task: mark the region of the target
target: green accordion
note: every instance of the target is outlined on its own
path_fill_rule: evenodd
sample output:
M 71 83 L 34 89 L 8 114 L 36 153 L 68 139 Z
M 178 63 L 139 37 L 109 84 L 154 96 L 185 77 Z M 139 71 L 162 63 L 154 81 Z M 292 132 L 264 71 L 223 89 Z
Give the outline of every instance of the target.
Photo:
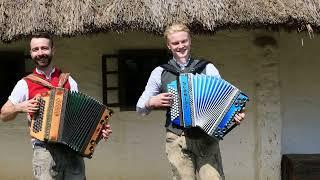
M 48 143 L 60 143 L 65 145 L 77 152 L 82 156 L 90 158 L 92 157 L 94 150 L 100 139 L 102 130 L 112 114 L 112 110 L 95 99 L 80 92 L 72 92 L 66 89 L 61 88 L 57 88 L 41 94 L 39 101 L 39 110 L 35 113 L 33 115 L 31 123 L 30 135 L 35 138 Z

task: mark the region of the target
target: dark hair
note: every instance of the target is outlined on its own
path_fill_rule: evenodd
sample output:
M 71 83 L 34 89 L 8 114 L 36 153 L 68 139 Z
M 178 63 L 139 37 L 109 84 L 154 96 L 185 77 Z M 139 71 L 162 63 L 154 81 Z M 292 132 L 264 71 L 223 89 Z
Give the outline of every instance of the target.
M 35 33 L 31 35 L 31 39 L 36 38 L 44 38 L 49 39 L 51 47 L 53 47 L 53 40 L 50 34 L 46 32 L 39 32 Z

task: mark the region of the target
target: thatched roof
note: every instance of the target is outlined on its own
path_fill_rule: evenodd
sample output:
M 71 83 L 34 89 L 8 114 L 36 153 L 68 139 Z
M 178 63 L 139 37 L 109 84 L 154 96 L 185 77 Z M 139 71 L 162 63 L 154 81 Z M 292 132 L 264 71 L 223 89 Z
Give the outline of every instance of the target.
M 320 0 L 0 0 L 0 39 L 3 41 L 8 41 L 21 36 L 25 36 L 35 31 L 49 31 L 56 35 L 72 35 L 109 30 L 113 30 L 134 29 L 155 32 L 162 32 L 165 26 L 174 22 L 183 22 L 189 25 L 195 25 L 202 30 L 214 31 L 219 28 L 234 27 L 252 27 L 270 25 L 290 26 L 295 28 L 304 27 L 304 25 L 309 24 L 314 28 L 320 27 Z

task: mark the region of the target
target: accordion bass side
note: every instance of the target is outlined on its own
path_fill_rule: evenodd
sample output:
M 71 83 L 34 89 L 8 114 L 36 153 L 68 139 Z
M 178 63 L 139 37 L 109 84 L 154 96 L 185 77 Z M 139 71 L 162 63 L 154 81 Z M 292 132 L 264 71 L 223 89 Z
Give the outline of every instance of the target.
M 39 99 L 39 109 L 33 116 L 31 121 L 30 134 L 33 137 L 39 140 L 51 143 L 60 143 L 65 145 L 72 149 L 84 157 L 91 158 L 95 148 L 100 139 L 102 129 L 112 115 L 112 111 L 100 102 L 91 97 L 79 92 L 72 92 L 62 88 L 57 88 L 44 93 L 43 93 Z
M 245 106 L 247 101 L 249 101 L 249 97 L 234 86 L 223 79 L 212 76 L 187 73 L 185 74 L 181 74 L 178 78 L 167 85 L 168 92 L 173 94 L 173 103 L 170 109 L 170 119 L 173 124 L 187 128 L 195 127 L 199 127 L 209 135 L 218 139 L 222 140 L 224 136 L 232 130 L 237 125 L 233 120 L 236 113 L 241 111 Z

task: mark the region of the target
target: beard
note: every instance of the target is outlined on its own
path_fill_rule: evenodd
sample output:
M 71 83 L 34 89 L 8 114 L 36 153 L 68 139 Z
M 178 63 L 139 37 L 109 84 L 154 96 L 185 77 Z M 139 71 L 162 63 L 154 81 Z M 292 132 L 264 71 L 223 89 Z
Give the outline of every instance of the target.
M 33 58 L 33 60 L 37 67 L 41 68 L 45 68 L 49 66 L 51 63 L 52 59 L 52 55 L 51 55 L 43 54 L 45 55 L 40 55 Z

